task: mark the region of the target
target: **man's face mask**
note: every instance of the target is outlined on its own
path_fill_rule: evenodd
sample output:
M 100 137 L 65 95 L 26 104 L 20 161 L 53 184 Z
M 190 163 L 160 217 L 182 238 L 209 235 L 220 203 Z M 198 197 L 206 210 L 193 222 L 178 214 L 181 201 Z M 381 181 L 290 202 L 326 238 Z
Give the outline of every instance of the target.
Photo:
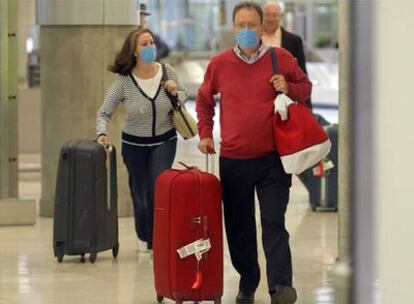
M 247 49 L 252 48 L 257 45 L 258 41 L 258 36 L 256 32 L 247 28 L 246 29 L 240 30 L 236 35 L 236 41 L 239 46 Z
M 143 62 L 147 63 L 151 63 L 155 61 L 157 52 L 156 47 L 152 45 L 149 45 L 140 50 L 142 51 L 140 53 L 140 58 Z

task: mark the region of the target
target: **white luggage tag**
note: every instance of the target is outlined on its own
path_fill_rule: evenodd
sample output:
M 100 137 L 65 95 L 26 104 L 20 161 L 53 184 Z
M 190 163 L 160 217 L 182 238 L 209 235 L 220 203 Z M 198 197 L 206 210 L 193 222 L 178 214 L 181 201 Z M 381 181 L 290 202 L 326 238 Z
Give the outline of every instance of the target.
M 211 244 L 209 239 L 200 239 L 196 241 L 180 248 L 177 251 L 181 259 L 183 259 L 191 255 L 195 255 L 195 256 L 198 261 L 202 259 L 202 254 L 206 252 L 211 248 Z

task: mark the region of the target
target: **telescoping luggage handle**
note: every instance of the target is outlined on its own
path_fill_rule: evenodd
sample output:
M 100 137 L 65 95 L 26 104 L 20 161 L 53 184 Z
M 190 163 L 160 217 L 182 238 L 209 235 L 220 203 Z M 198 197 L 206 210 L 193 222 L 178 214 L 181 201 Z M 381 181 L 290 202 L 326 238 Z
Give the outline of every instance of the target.
M 215 153 L 208 153 L 210 154 L 206 154 L 206 172 L 208 172 L 214 175 L 215 175 Z M 208 160 L 212 159 L 211 160 L 211 161 Z M 209 167 L 210 164 L 210 169 Z
M 103 147 L 105 147 L 106 157 L 106 161 L 107 181 L 107 210 L 111 210 L 111 155 L 113 150 L 113 146 L 111 145 L 107 145 Z
M 214 175 L 215 175 L 215 153 L 208 153 L 210 154 L 206 154 L 205 171 Z M 195 169 L 199 169 L 195 166 L 189 166 L 183 162 L 181 161 L 178 162 L 187 169 L 190 170 Z

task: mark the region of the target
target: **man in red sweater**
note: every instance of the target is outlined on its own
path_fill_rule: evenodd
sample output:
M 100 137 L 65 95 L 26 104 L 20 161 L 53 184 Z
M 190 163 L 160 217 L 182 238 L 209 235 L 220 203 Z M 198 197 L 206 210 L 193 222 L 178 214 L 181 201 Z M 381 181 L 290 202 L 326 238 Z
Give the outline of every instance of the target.
M 287 94 L 293 101 L 304 102 L 310 97 L 312 84 L 297 64 L 297 60 L 286 50 L 277 47 L 276 54 L 279 65 L 280 75 L 273 75 L 270 53 L 260 40 L 262 33 L 263 13 L 261 7 L 251 0 L 237 4 L 233 11 L 233 21 L 237 44 L 234 49 L 228 50 L 212 58 L 197 96 L 196 107 L 200 140 L 198 147 L 202 153 L 210 153 L 214 151 L 213 130 L 213 122 L 215 102 L 213 96 L 220 93 L 220 125 L 221 129 L 220 176 L 222 184 L 225 225 L 232 263 L 240 275 L 239 292 L 236 298 L 236 303 L 254 303 L 254 294 L 260 280 L 260 269 L 258 264 L 256 231 L 254 191 L 257 191 L 261 213 L 262 239 L 266 260 L 268 286 L 272 304 L 294 304 L 297 298 L 296 291 L 292 286 L 292 265 L 288 233 L 285 226 L 285 217 L 291 184 L 291 175 L 284 172 L 273 138 L 272 119 L 274 112 L 274 100 L 278 91 Z

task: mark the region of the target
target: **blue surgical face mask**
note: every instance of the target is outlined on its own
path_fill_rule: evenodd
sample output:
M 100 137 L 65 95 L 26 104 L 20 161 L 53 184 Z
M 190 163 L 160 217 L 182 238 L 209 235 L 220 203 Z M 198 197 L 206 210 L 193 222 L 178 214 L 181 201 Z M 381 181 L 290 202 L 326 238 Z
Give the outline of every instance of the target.
M 149 45 L 140 50 L 142 51 L 140 53 L 140 58 L 143 62 L 147 63 L 151 63 L 155 61 L 157 53 L 156 47 L 152 45 Z
M 246 28 L 246 29 L 239 31 L 236 35 L 236 41 L 240 47 L 245 48 L 247 49 L 252 48 L 257 45 L 258 41 L 258 36 L 256 32 Z

